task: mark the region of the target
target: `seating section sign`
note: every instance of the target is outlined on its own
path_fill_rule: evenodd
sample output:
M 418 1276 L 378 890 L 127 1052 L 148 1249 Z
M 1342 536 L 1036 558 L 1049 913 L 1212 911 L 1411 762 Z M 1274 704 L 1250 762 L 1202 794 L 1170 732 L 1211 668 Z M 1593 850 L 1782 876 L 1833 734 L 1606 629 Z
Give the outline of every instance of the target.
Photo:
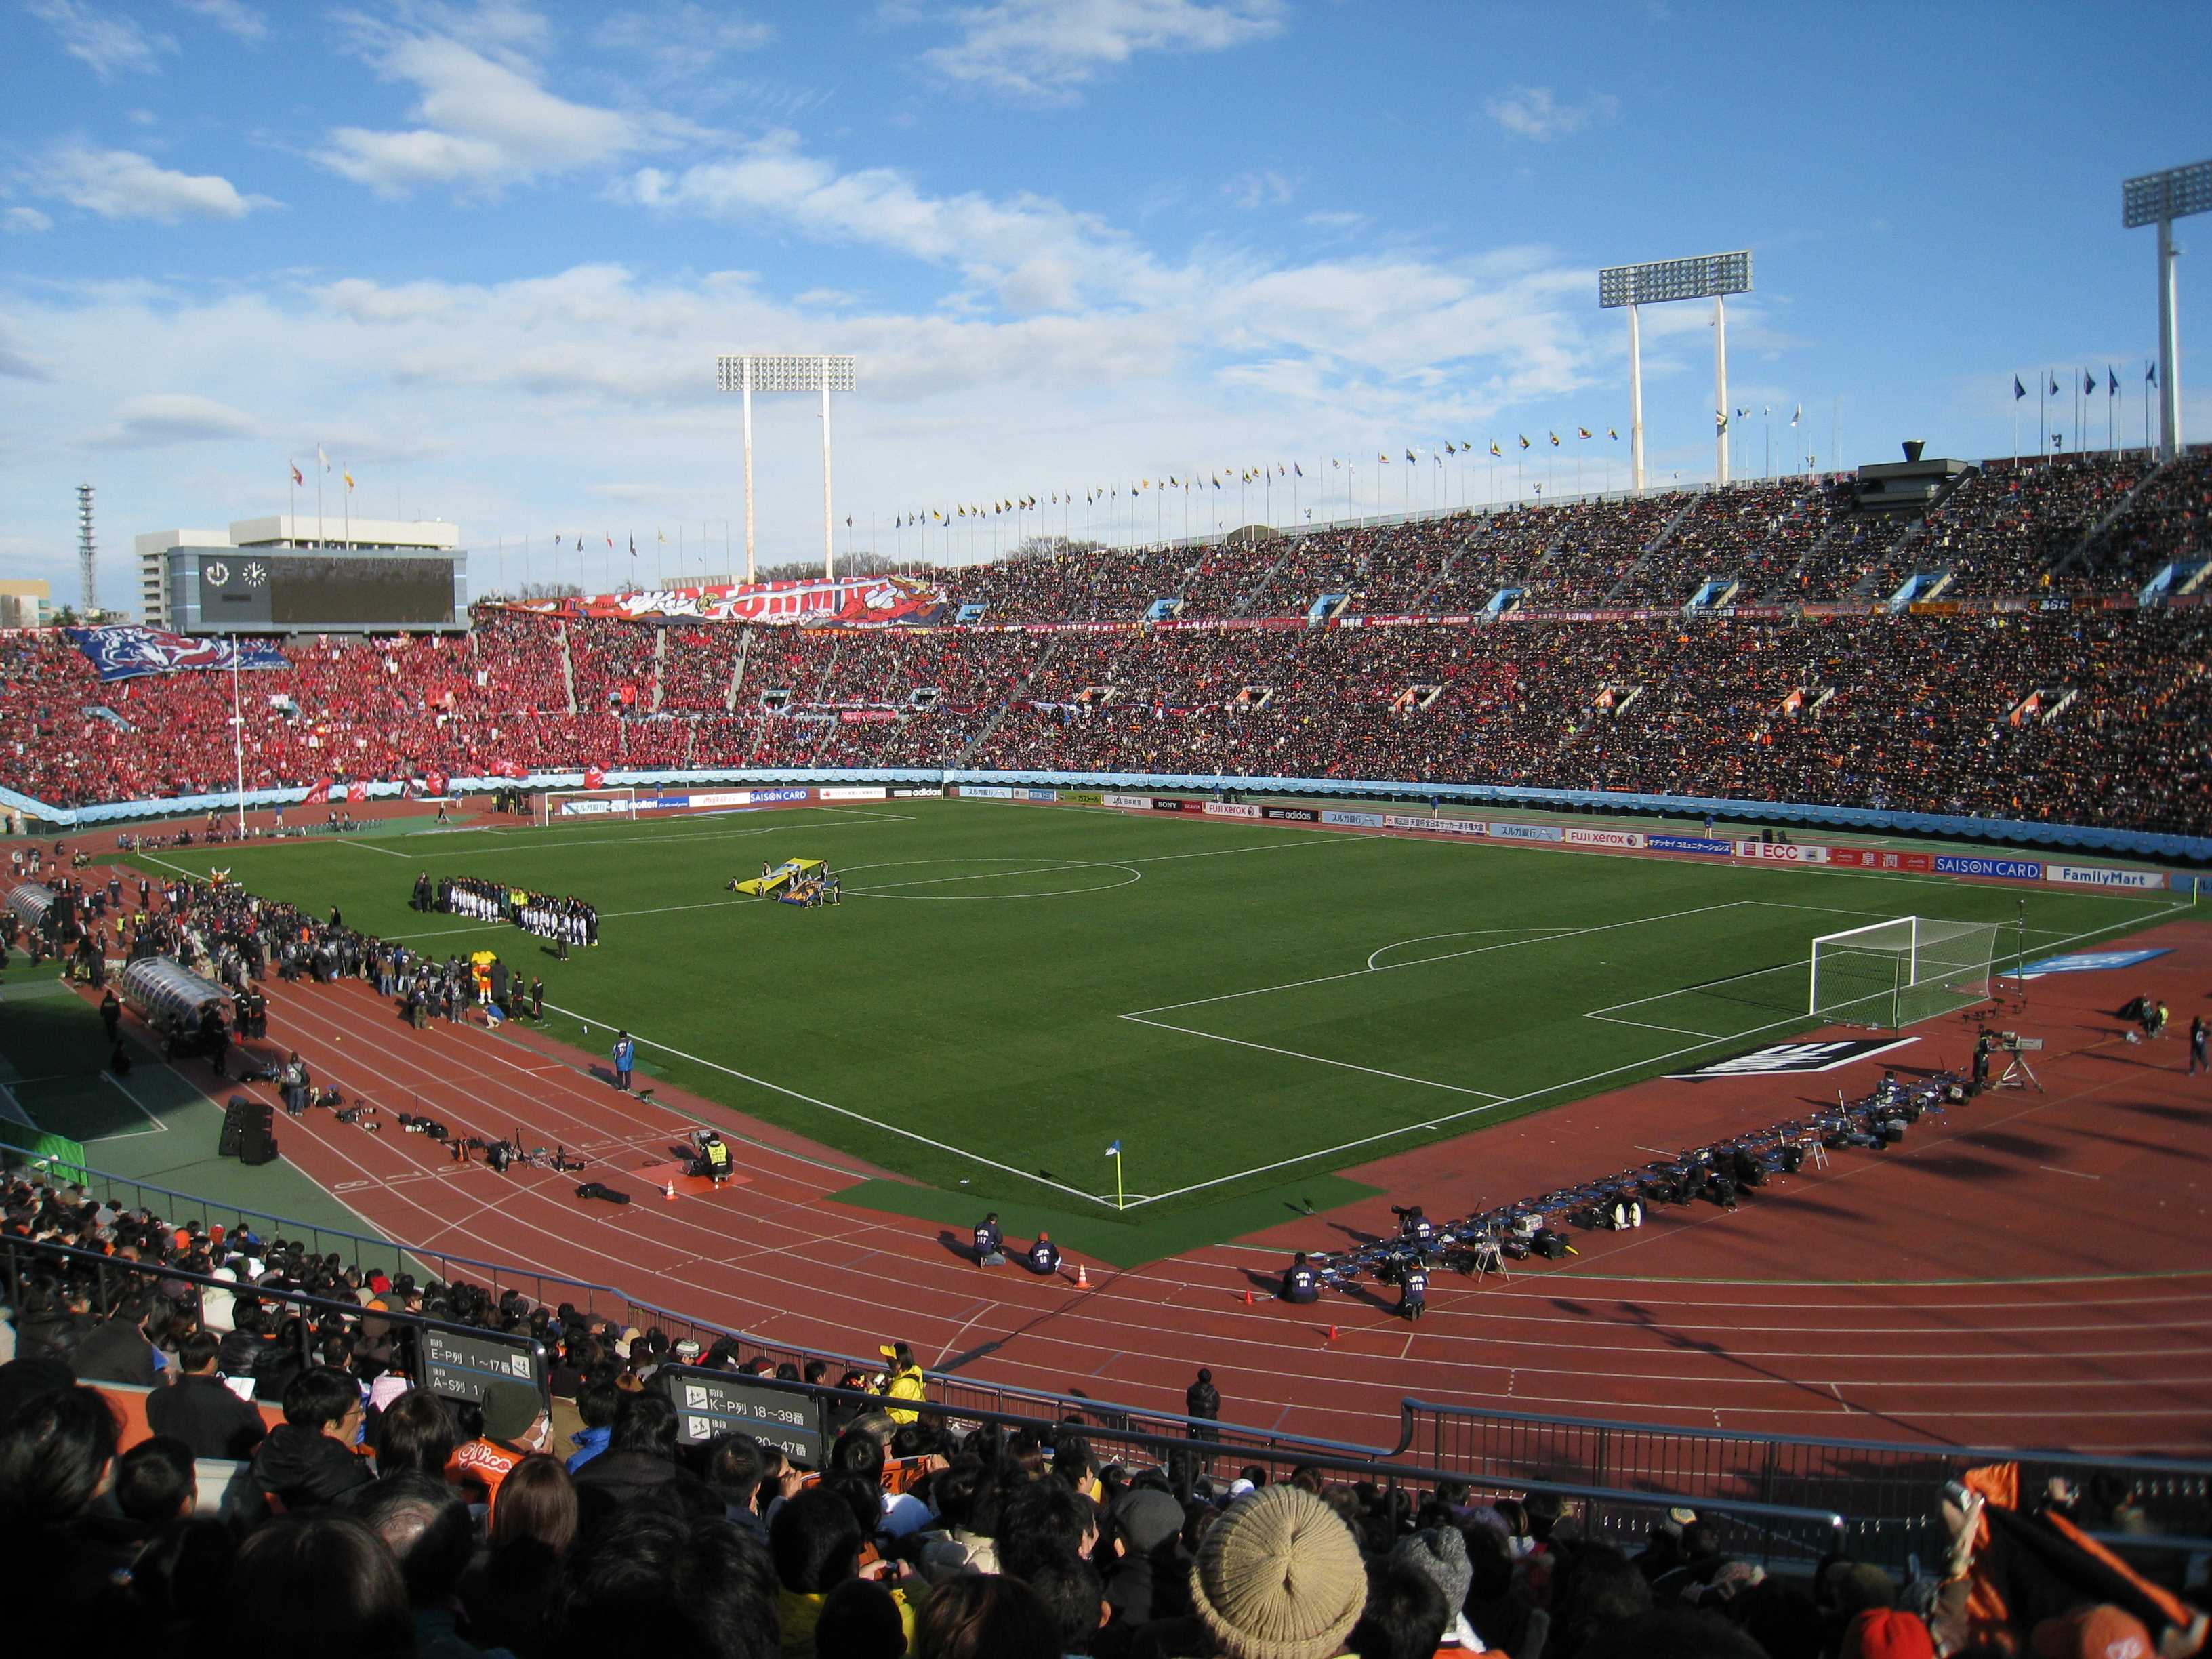
M 821 1468 L 825 1441 L 821 1403 L 809 1395 L 768 1387 L 738 1374 L 708 1369 L 667 1366 L 657 1372 L 678 1413 L 678 1443 L 701 1446 L 727 1432 L 740 1432 L 783 1451 L 794 1462 Z
M 501 1338 L 489 1332 L 461 1332 L 425 1328 L 420 1342 L 420 1383 L 439 1395 L 480 1403 L 489 1385 L 495 1381 L 520 1381 L 544 1394 L 545 1379 L 539 1353 L 534 1344 Z

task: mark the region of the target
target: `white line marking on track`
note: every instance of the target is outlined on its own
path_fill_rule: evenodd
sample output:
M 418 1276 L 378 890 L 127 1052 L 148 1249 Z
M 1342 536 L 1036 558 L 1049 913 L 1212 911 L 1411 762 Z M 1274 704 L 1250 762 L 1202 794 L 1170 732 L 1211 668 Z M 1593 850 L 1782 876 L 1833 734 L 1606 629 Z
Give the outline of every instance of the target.
M 2039 1169 L 2048 1172 L 2059 1174 L 2075 1178 L 2086 1179 L 2095 1181 L 2101 1180 L 2103 1176 L 2064 1169 L 2047 1164 L 2039 1164 Z

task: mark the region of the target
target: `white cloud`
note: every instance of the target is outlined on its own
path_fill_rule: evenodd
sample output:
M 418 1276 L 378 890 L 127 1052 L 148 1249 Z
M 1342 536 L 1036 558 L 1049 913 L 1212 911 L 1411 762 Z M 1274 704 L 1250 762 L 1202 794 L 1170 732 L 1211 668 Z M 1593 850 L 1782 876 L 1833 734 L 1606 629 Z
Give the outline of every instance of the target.
M 131 447 L 185 443 L 256 436 L 261 428 L 252 417 L 217 401 L 196 394 L 152 394 L 128 398 L 115 410 L 115 424 L 90 441 L 104 447 Z
M 52 151 L 32 169 L 25 180 L 32 191 L 116 221 L 148 219 L 167 223 L 189 216 L 237 219 L 256 208 L 276 205 L 267 198 L 243 194 L 220 175 L 197 175 L 161 167 L 143 154 L 72 143 Z
M 268 36 L 268 24 L 263 15 L 243 3 L 241 0 L 177 0 L 177 3 L 187 11 L 200 15 L 217 27 L 249 44 L 258 44 Z
M 0 228 L 11 234 L 28 234 L 43 233 L 51 229 L 53 222 L 49 216 L 35 209 L 23 206 L 8 208 L 3 215 L 0 215 Z
M 318 159 L 335 172 L 388 196 L 401 196 L 426 185 L 449 185 L 481 190 L 618 157 L 646 145 L 648 136 L 629 118 L 615 111 L 574 102 L 545 90 L 536 67 L 504 48 L 495 56 L 447 34 L 394 35 L 372 27 L 373 57 L 380 76 L 413 83 L 418 94 L 411 114 L 422 125 L 401 132 L 349 126 L 336 129 Z M 515 17 L 497 30 L 501 39 L 527 39 L 523 19 Z
M 726 53 L 756 51 L 770 44 L 778 37 L 775 27 L 718 7 L 713 9 L 690 0 L 654 11 L 628 9 L 610 13 L 592 33 L 592 44 L 606 48 L 635 52 L 670 64 L 693 65 Z
M 1284 25 L 1282 0 L 1230 0 L 1212 6 L 1192 0 L 1000 0 L 1000 3 L 963 8 L 953 14 L 963 32 L 957 42 L 923 52 L 922 62 L 942 76 L 965 85 L 1039 102 L 1069 101 L 1079 94 L 1079 88 L 1142 52 L 1194 52 L 1223 51 L 1274 35 Z
M 89 66 L 100 81 L 112 80 L 118 73 L 157 73 L 161 55 L 176 52 L 175 40 L 161 33 L 149 32 L 132 18 L 107 15 L 83 0 L 26 0 L 25 9 L 53 28 L 65 51 Z
M 1573 134 L 1591 125 L 1610 122 L 1618 117 L 1620 106 L 1618 97 L 1594 91 L 1580 104 L 1561 103 L 1550 87 L 1516 87 L 1502 96 L 1486 100 L 1485 109 L 1492 120 L 1510 133 L 1540 143 Z
M 1296 183 L 1279 172 L 1268 168 L 1237 173 L 1224 183 L 1222 191 L 1237 208 L 1249 211 L 1264 206 L 1287 204 L 1296 194 Z
M 47 382 L 54 378 L 52 370 L 32 356 L 18 340 L 14 325 L 9 318 L 0 315 L 0 377 Z

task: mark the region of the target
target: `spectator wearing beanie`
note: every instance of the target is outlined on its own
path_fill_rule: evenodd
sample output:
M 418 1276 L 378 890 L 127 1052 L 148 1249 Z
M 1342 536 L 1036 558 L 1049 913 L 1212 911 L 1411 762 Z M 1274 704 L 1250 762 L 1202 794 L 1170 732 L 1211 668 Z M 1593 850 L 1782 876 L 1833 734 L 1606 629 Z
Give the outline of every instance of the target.
M 530 1454 L 545 1450 L 550 1437 L 550 1417 L 537 1389 L 519 1382 L 501 1378 L 488 1384 L 481 1405 L 483 1425 L 481 1436 L 461 1443 L 454 1449 L 445 1472 L 446 1479 L 465 1490 L 471 1483 L 482 1485 L 488 1507 L 495 1511 L 498 1491 L 507 1474 Z
M 1455 1527 L 1437 1527 L 1424 1529 L 1400 1540 L 1392 1551 L 1391 1560 L 1413 1567 L 1437 1583 L 1450 1611 L 1441 1646 L 1480 1651 L 1483 1644 L 1466 1620 L 1463 1610 L 1472 1581 L 1472 1569 L 1464 1537 Z
M 1936 1659 L 1934 1642 L 1925 1621 L 1916 1614 L 1899 1609 L 1870 1608 L 1856 1615 L 1847 1627 L 1838 1650 L 1838 1659 Z M 2141 1659 L 2148 1659 L 2147 1649 Z
M 1325 1503 L 1296 1486 L 1275 1486 L 1247 1493 L 1234 1502 L 1201 1541 L 1188 1578 L 1195 1616 L 1222 1654 L 1231 1659 L 1335 1659 L 1366 1602 L 1366 1575 L 1358 1547 L 1349 1530 Z

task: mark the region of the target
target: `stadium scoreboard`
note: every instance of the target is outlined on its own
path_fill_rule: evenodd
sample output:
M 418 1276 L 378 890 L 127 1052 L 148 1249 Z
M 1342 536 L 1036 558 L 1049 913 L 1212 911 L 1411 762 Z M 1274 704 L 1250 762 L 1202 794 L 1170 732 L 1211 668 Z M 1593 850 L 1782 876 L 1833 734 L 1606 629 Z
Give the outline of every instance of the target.
M 533 1388 L 543 1398 L 547 1389 L 543 1352 L 534 1341 L 504 1338 L 490 1332 L 447 1330 L 427 1328 L 421 1332 L 418 1365 L 420 1383 L 436 1395 L 480 1403 L 489 1385 L 495 1381 L 516 1381 Z
M 428 550 L 246 549 L 171 548 L 167 556 L 172 629 L 184 635 L 416 631 L 464 629 L 467 618 L 466 554 Z
M 811 1468 L 822 1468 L 825 1436 L 821 1403 L 806 1395 L 766 1385 L 757 1380 L 727 1371 L 693 1367 L 664 1366 L 657 1373 L 678 1412 L 679 1444 L 702 1445 L 727 1432 L 744 1433 L 766 1446 L 776 1447 L 794 1462 Z

